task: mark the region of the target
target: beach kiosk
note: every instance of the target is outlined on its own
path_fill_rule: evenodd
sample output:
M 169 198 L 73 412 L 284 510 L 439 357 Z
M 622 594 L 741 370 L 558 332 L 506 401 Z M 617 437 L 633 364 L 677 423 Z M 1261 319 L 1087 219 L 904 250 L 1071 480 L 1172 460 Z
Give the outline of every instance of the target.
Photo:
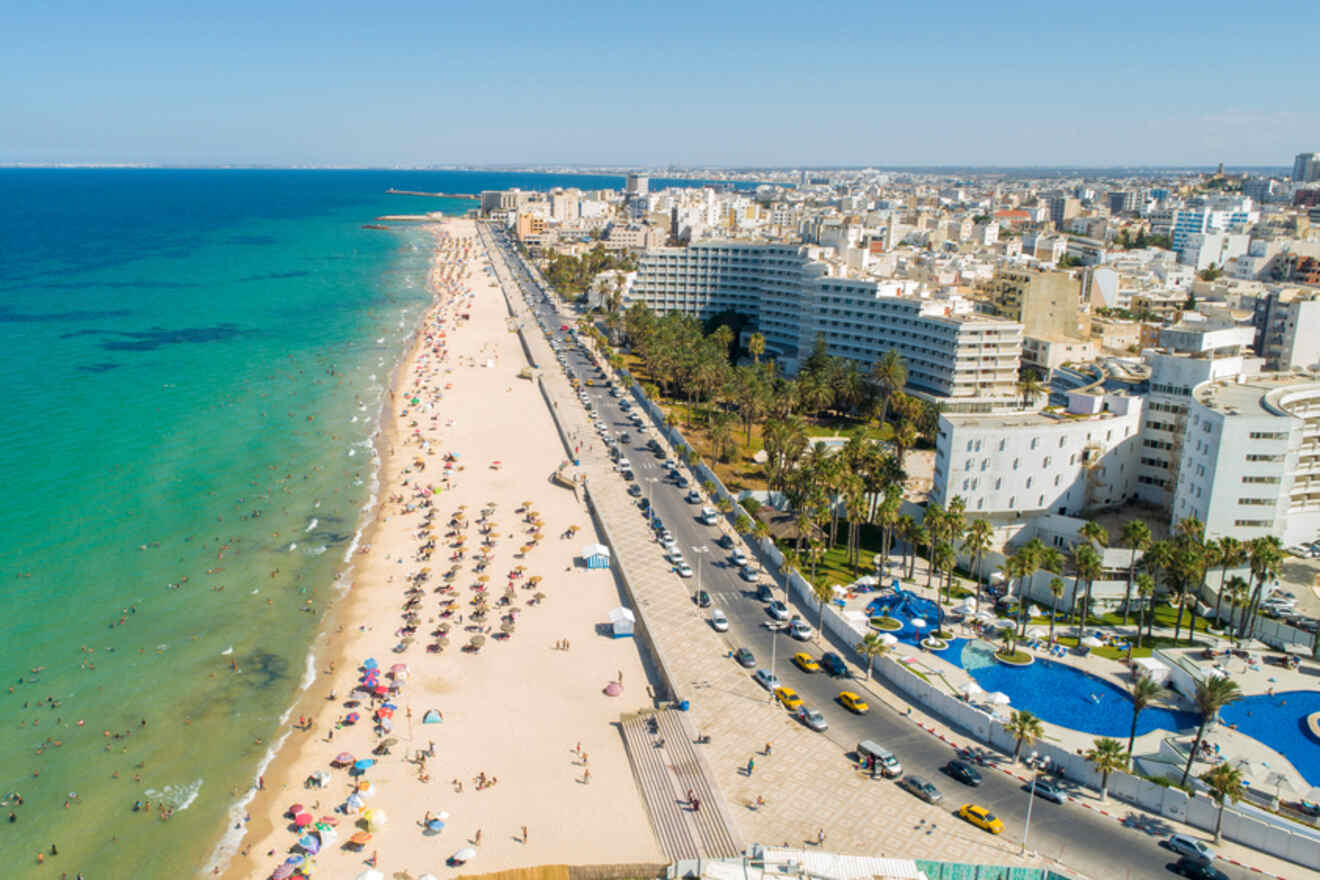
M 630 637 L 634 636 L 635 622 L 635 615 L 629 609 L 622 607 L 617 607 L 609 613 L 613 636 L 615 638 Z
M 610 567 L 610 549 L 603 544 L 591 544 L 583 548 L 580 555 L 588 569 L 602 569 Z

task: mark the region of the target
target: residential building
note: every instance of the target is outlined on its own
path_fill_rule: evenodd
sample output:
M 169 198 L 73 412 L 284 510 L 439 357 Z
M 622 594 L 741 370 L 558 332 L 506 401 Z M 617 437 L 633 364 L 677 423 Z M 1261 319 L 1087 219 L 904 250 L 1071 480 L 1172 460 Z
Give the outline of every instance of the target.
M 1135 212 L 1137 204 L 1137 193 L 1133 191 L 1110 191 L 1107 197 L 1107 201 L 1110 212 L 1114 214 Z
M 1295 290 L 1275 289 L 1256 299 L 1253 320 L 1255 328 L 1255 349 L 1270 370 L 1283 371 L 1301 367 L 1307 368 L 1320 363 L 1320 292 L 1305 293 Z
M 1091 341 L 1064 336 L 1052 338 L 1036 337 L 1023 335 L 1022 363 L 1035 367 L 1047 376 L 1054 370 L 1065 364 L 1078 364 L 1093 361 L 1097 355 L 1096 345 Z
M 1140 427 L 1143 404 L 1141 397 L 1117 394 L 1070 392 L 1066 412 L 1051 409 L 991 415 L 942 413 L 939 422 L 931 500 L 946 505 L 955 495 L 964 498 L 969 515 L 1015 514 L 1022 516 L 1055 513 L 1073 517 L 1124 504 L 1135 494 Z
M 1081 204 L 1079 199 L 1068 196 L 1057 196 L 1049 199 L 1048 206 L 1050 220 L 1054 223 L 1056 228 L 1062 228 L 1065 222 L 1081 214 Z
M 1191 267 L 1198 272 L 1208 269 L 1212 266 L 1222 269 L 1231 261 L 1247 254 L 1250 241 L 1249 235 L 1218 232 L 1211 233 L 1194 233 L 1186 236 L 1178 256 L 1178 262 Z
M 1202 382 L 1193 391 L 1172 515 L 1173 522 L 1193 515 L 1205 524 L 1206 538 L 1231 536 L 1243 541 L 1270 535 L 1278 536 L 1287 544 L 1313 541 L 1320 526 L 1320 381 L 1286 374 L 1264 374 L 1248 379 L 1224 379 Z
M 1302 183 L 1320 180 L 1320 153 L 1311 152 L 1297 154 L 1294 161 L 1292 176 L 1293 182 Z
M 1022 324 L 1024 335 L 1047 339 L 1065 338 L 1084 339 L 1089 336 L 1089 316 L 1082 308 L 1080 282 L 1069 273 L 1058 271 L 1041 271 L 1024 268 L 1000 266 L 991 281 L 989 307 L 993 314 Z
M 1135 321 L 1101 317 L 1093 317 L 1091 324 L 1092 340 L 1097 343 L 1102 350 L 1110 352 L 1127 352 L 1139 347 L 1141 338 L 1141 324 Z
M 917 282 L 877 281 L 831 276 L 833 266 L 815 258 L 820 249 L 796 245 L 702 241 L 685 248 L 655 248 L 640 255 L 637 275 L 624 306 L 641 301 L 657 312 L 677 311 L 703 318 L 728 309 L 751 316 L 766 339 L 768 353 L 790 374 L 813 349 L 819 333 L 831 355 L 855 360 L 865 368 L 892 348 L 907 360 L 909 390 L 933 398 L 950 407 L 988 410 L 1010 406 L 1015 399 L 1023 333 L 1019 323 L 974 313 L 966 301 L 923 299 L 915 295 Z

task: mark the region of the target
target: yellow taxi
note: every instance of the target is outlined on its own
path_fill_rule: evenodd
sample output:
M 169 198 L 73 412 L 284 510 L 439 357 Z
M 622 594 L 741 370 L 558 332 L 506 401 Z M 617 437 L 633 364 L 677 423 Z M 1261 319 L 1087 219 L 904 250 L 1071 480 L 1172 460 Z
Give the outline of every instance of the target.
M 838 702 L 851 711 L 857 714 L 865 714 L 869 712 L 869 704 L 859 695 L 853 692 L 843 691 L 838 696 Z
M 802 706 L 803 702 L 802 698 L 791 688 L 782 686 L 775 689 L 774 694 L 776 698 L 784 707 L 790 711 L 795 711 Z
M 794 653 L 792 660 L 795 665 L 805 672 L 811 673 L 819 671 L 820 667 L 816 660 L 810 654 L 803 652 Z
M 999 834 L 1003 832 L 1004 828 L 1002 821 L 984 807 L 976 804 L 965 804 L 958 810 L 958 815 L 969 823 L 974 825 L 993 834 Z

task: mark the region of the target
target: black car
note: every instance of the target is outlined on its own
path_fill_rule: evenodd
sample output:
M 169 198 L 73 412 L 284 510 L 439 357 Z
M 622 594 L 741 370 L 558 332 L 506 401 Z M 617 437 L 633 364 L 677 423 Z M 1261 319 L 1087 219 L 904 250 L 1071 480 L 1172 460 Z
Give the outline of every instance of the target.
M 756 665 L 756 661 L 752 652 L 744 647 L 737 650 L 734 655 L 734 659 L 744 668 L 752 668 Z
M 724 549 L 732 549 L 734 542 L 732 538 L 726 534 L 722 534 L 714 541 L 718 546 Z
M 755 596 L 758 601 L 767 602 L 772 601 L 774 597 L 772 589 L 768 584 L 762 583 L 758 585 Z
M 823 654 L 818 662 L 822 669 L 829 675 L 835 677 L 851 677 L 847 667 L 843 660 L 836 653 L 828 652 Z
M 954 760 L 947 763 L 943 769 L 945 773 L 954 779 L 967 785 L 975 787 L 981 785 L 983 781 L 981 776 L 976 769 L 961 761 Z
M 1043 779 L 1037 778 L 1034 784 L 1034 795 L 1058 804 L 1064 803 L 1065 797 L 1064 792 L 1054 783 Z M 1033 784 L 1028 782 L 1026 788 L 1031 789 Z
M 1209 864 L 1204 864 L 1196 860 L 1184 856 L 1176 863 L 1170 866 L 1170 870 L 1192 880 L 1229 880 L 1228 875 Z
M 642 494 L 642 490 L 639 484 L 634 482 L 635 483 L 630 484 L 628 490 L 628 494 L 634 497 L 640 497 Z
M 704 590 L 697 592 L 696 601 L 700 608 L 706 608 L 710 607 L 712 603 L 711 598 L 708 592 Z

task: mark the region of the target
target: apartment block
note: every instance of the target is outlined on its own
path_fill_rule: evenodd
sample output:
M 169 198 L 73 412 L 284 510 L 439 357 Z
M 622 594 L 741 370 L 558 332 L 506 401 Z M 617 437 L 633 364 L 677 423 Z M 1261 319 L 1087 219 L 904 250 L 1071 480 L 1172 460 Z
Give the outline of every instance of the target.
M 1082 310 L 1081 283 L 1066 272 L 1049 272 L 1023 268 L 999 267 L 991 281 L 989 306 L 995 315 L 1023 324 L 1024 335 L 1046 339 L 1069 338 L 1084 339 L 1089 336 L 1089 315 Z
M 1272 290 L 1256 299 L 1253 320 L 1255 328 L 1255 350 L 1264 358 L 1268 369 L 1279 371 L 1312 366 L 1320 362 L 1320 294 L 1288 290 Z

